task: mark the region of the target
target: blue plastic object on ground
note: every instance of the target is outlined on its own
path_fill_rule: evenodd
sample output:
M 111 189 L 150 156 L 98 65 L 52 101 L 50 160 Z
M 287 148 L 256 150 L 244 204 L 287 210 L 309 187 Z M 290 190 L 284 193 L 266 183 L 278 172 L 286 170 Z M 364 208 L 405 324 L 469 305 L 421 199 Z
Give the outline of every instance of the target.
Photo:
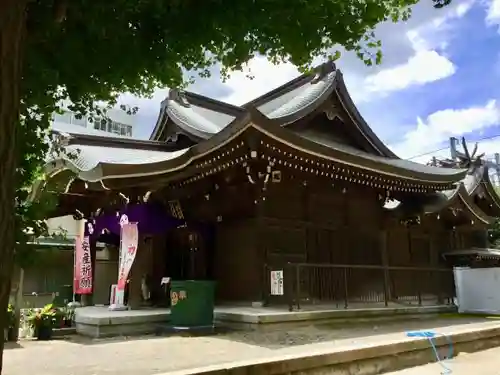
M 435 331 L 412 331 L 406 333 L 407 337 L 416 337 L 427 338 L 430 343 L 437 360 L 443 369 L 441 373 L 443 375 L 452 373 L 452 370 L 443 363 L 443 359 L 451 359 L 453 356 L 453 345 L 451 339 L 446 335 L 434 332 Z M 437 334 L 438 335 L 446 337 L 449 344 L 449 352 L 448 356 L 442 359 L 440 358 L 434 340 Z

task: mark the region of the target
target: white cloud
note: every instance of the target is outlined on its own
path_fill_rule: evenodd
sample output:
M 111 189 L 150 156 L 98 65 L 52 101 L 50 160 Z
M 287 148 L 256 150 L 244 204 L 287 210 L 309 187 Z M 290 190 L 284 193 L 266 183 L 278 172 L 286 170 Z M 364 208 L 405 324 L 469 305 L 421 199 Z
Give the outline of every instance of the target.
M 240 105 L 266 93 L 279 86 L 291 80 L 300 74 L 297 69 L 292 63 L 276 65 L 271 64 L 265 57 L 256 57 L 250 61 L 244 71 L 233 72 L 226 83 L 231 89 L 231 94 L 220 99 L 235 105 Z M 249 74 L 253 78 L 249 79 Z
M 440 55 L 435 51 L 418 51 L 414 56 L 410 57 L 406 63 L 389 69 L 382 70 L 375 74 L 367 77 L 365 80 L 365 90 L 367 94 L 374 93 L 382 94 L 401 90 L 413 86 L 421 85 L 443 79 L 454 74 L 456 69 L 453 63 L 445 57 Z
M 403 141 L 391 147 L 398 156 L 421 162 L 426 162 L 433 156 L 440 156 L 448 151 L 426 155 L 421 157 L 413 158 L 417 155 L 434 150 L 438 148 L 451 137 L 458 137 L 473 132 L 479 133 L 489 128 L 496 127 L 500 121 L 500 107 L 495 100 L 490 100 L 482 106 L 476 106 L 463 109 L 447 109 L 438 111 L 431 114 L 426 119 L 418 118 L 417 122 L 405 136 Z
M 360 79 L 349 73 L 349 68 L 346 75 L 351 93 L 357 101 L 366 101 L 377 95 L 383 95 L 447 78 L 455 73 L 456 69 L 452 62 L 435 51 L 419 50 L 404 63 L 384 69 Z M 235 104 L 243 104 L 291 80 L 299 74 L 295 66 L 289 63 L 277 65 L 273 65 L 263 57 L 257 57 L 248 63 L 248 68 L 241 72 L 234 72 L 231 77 L 226 83 L 230 88 L 231 94 L 219 99 Z M 250 72 L 252 79 L 247 78 Z M 343 65 L 341 60 L 339 65 Z
M 487 3 L 487 12 L 486 21 L 488 25 L 496 25 L 500 24 L 500 0 L 489 0 Z
M 417 51 L 422 50 L 436 50 L 444 51 L 448 45 L 453 36 L 453 21 L 464 17 L 476 2 L 476 0 L 463 1 L 459 4 L 455 2 L 453 6 L 448 7 L 444 13 L 443 10 L 436 11 L 437 17 L 431 19 L 411 29 L 407 32 L 407 36 L 412 44 L 413 48 Z
M 405 36 L 414 53 L 404 62 L 389 68 L 385 68 L 374 74 L 367 76 L 360 86 L 359 80 L 354 86 L 355 90 L 354 97 L 358 100 L 369 100 L 375 95 L 382 95 L 433 82 L 452 76 L 456 71 L 456 66 L 442 53 L 447 47 L 451 29 L 451 21 L 464 17 L 474 4 L 475 0 L 469 0 L 449 8 L 447 12 L 441 13 L 436 17 L 423 22 L 417 26 L 407 30 Z
M 339 67 L 344 71 L 351 95 L 357 102 L 370 100 L 375 96 L 380 96 L 437 81 L 453 75 L 456 71 L 454 64 L 441 52 L 446 48 L 449 35 L 451 21 L 463 17 L 471 8 L 476 0 L 468 0 L 439 11 L 433 9 L 428 18 L 421 21 L 416 25 L 400 23 L 382 25 L 378 34 L 383 41 L 386 37 L 394 39 L 394 33 L 398 33 L 409 48 L 405 60 L 391 66 L 384 63 L 380 68 L 367 68 L 359 65 L 359 61 L 353 64 L 353 54 L 345 53 L 339 62 Z M 262 57 L 257 57 L 249 63 L 249 71 L 253 74 L 254 80 L 247 79 L 248 72 L 236 72 L 230 80 L 226 83 L 230 89 L 231 94 L 220 99 L 236 104 L 241 104 L 267 92 L 297 76 L 298 72 L 292 64 L 282 64 L 276 67 Z M 393 51 L 384 50 L 385 55 L 392 54 Z M 396 49 L 393 54 L 401 53 Z M 367 75 L 371 70 L 376 72 Z

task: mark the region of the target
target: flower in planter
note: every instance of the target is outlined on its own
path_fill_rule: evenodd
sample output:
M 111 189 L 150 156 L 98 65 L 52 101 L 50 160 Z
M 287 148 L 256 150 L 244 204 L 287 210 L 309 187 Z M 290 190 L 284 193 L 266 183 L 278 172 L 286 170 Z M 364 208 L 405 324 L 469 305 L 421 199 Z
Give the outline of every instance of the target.
M 28 323 L 34 332 L 35 336 L 40 340 L 49 340 L 52 336 L 52 331 L 54 326 L 56 322 L 57 313 L 57 309 L 51 303 L 40 309 L 35 309 L 30 311 L 27 319 Z
M 65 327 L 71 327 L 74 319 L 74 309 L 69 307 L 64 307 L 60 309 L 62 316 L 62 325 Z
M 48 327 L 52 327 L 56 319 L 57 309 L 51 304 L 49 304 L 40 309 L 33 309 L 28 312 L 27 320 L 30 326 L 36 330 L 42 326 Z

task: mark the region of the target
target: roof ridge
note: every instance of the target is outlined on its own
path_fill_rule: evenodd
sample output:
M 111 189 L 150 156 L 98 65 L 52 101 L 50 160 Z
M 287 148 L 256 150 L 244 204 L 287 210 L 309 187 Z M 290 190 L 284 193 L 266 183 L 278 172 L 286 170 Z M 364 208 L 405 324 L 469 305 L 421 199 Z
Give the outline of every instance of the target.
M 318 78 L 318 75 L 322 76 L 337 70 L 336 66 L 333 61 L 328 61 L 314 67 L 309 71 L 300 75 L 294 79 L 285 83 L 270 91 L 240 106 L 231 104 L 227 102 L 186 90 L 179 91 L 185 96 L 189 103 L 198 106 L 212 110 L 216 108 L 223 109 L 223 113 L 232 114 L 241 113 L 245 111 L 245 109 L 251 106 L 258 107 L 279 96 L 281 96 L 292 90 Z M 174 100 L 169 94 L 166 100 Z M 177 89 L 169 89 L 172 91 Z
M 243 112 L 244 110 L 242 107 L 231 104 L 214 98 L 188 91 L 183 90 L 182 93 L 185 97 L 187 101 L 191 104 L 208 109 L 232 115 L 238 114 Z M 166 100 L 176 100 L 171 97 L 170 98 L 170 93 Z M 170 91 L 175 90 L 174 88 Z
M 330 60 L 314 67 L 311 70 L 300 75 L 294 79 L 285 83 L 270 91 L 246 103 L 241 106 L 242 108 L 246 108 L 250 106 L 258 107 L 266 103 L 295 89 L 296 88 L 316 79 L 317 79 L 318 75 L 322 76 L 337 70 L 336 66 L 334 62 Z
M 77 146 L 79 145 L 84 146 L 108 147 L 115 148 L 125 148 L 150 151 L 159 151 L 168 152 L 175 151 L 179 148 L 170 144 L 160 141 L 135 139 L 131 138 L 103 137 L 96 135 L 91 135 L 75 133 L 71 133 L 69 139 L 69 144 Z

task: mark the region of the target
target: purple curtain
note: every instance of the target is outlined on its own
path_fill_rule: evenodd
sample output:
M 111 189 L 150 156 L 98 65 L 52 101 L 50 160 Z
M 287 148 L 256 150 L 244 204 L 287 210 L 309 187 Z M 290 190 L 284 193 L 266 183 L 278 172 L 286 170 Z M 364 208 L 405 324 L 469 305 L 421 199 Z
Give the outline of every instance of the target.
M 156 204 L 143 203 L 145 204 L 138 204 L 128 205 L 118 212 L 114 214 L 104 214 L 92 219 L 88 220 L 85 226 L 85 235 L 90 236 L 92 240 L 97 240 L 106 228 L 112 235 L 120 236 L 120 221 L 124 214 L 127 216 L 129 222 L 138 222 L 139 233 L 153 235 L 160 234 L 184 224 L 185 221 L 176 219 L 169 215 L 164 207 Z

